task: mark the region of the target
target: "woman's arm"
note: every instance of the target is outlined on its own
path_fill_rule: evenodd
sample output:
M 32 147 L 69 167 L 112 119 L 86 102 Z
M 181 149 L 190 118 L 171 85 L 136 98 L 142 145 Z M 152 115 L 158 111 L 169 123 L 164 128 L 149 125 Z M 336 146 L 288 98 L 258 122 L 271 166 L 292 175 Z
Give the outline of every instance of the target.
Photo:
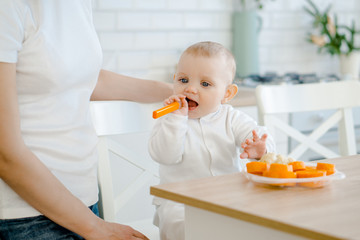
M 126 76 L 105 70 L 101 70 L 99 75 L 98 82 L 95 88 L 91 97 L 91 100 L 125 100 L 148 103 L 153 102 L 161 102 L 168 97 L 173 94 L 173 89 L 172 84 L 167 83 L 158 81 L 150 80 L 145 80 Z
M 30 150 L 24 143 L 20 130 L 20 124 L 16 88 L 16 63 L 0 63 L 0 178 L 4 181 L 27 202 L 40 212 L 60 225 L 83 236 L 87 239 L 131 239 L 130 236 L 135 235 L 142 235 L 129 227 L 117 224 L 107 223 L 95 215 L 78 199 L 70 193 Z

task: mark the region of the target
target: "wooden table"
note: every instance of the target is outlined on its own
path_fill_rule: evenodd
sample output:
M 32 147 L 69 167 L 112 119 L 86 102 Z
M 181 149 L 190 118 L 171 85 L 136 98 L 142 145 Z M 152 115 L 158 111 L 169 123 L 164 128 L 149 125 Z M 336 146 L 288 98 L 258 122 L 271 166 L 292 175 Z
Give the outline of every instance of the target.
M 298 187 L 288 188 L 277 188 L 260 186 L 248 181 L 242 173 L 219 176 L 176 183 L 166 184 L 151 187 L 150 191 L 152 195 L 186 204 L 185 205 L 185 232 L 187 240 L 199 240 L 264 239 L 322 239 L 326 240 L 337 239 L 360 239 L 360 155 L 323 160 L 323 162 L 335 163 L 336 169 L 346 174 L 346 179 L 333 181 L 324 187 L 315 189 Z

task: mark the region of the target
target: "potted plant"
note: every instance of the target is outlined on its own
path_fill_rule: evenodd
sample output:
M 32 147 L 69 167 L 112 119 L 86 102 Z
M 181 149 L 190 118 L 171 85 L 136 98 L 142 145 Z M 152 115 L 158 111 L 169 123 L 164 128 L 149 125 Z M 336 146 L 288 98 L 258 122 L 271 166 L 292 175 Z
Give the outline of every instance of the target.
M 335 55 L 339 56 L 340 62 L 340 71 L 344 78 L 359 79 L 360 57 L 360 47 L 355 45 L 355 35 L 360 33 L 360 31 L 355 30 L 355 23 L 353 20 L 350 27 L 345 25 L 339 25 L 337 19 L 337 15 L 334 13 L 334 21 L 329 13 L 331 6 L 330 4 L 322 13 L 319 9 L 311 0 L 307 0 L 310 7 L 304 7 L 305 11 L 313 17 L 313 25 L 315 32 L 308 34 L 308 41 L 318 46 L 318 51 L 319 53 L 324 51 L 333 56 Z

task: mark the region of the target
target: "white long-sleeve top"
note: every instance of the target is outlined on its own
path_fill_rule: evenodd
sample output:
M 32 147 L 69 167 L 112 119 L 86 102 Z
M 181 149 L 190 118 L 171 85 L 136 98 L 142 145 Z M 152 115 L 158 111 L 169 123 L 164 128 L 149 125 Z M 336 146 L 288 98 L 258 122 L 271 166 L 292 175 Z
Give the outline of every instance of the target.
M 149 152 L 153 160 L 160 163 L 160 183 L 166 183 L 187 180 L 197 178 L 227 174 L 241 171 L 239 160 L 240 162 L 241 143 L 248 138 L 252 138 L 252 130 L 256 130 L 259 136 L 268 133 L 267 143 L 266 141 L 267 152 L 275 152 L 275 144 L 273 139 L 264 127 L 259 126 L 251 117 L 227 104 L 223 104 L 216 112 L 207 115 L 199 119 L 189 119 L 185 116 L 174 114 L 168 114 L 158 120 L 155 124 L 149 140 Z

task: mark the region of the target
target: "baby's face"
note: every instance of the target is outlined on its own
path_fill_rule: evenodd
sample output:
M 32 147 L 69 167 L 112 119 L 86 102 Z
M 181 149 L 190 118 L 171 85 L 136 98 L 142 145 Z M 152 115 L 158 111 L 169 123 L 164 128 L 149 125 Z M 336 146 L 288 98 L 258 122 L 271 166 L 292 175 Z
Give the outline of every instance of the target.
M 185 95 L 188 103 L 188 118 L 199 118 L 213 112 L 217 111 L 225 96 L 226 90 L 230 84 L 232 79 L 232 74 L 229 66 L 226 65 L 226 60 L 222 57 L 215 57 L 197 56 L 185 53 L 182 56 L 178 64 L 178 68 L 174 77 L 174 94 L 181 94 Z

